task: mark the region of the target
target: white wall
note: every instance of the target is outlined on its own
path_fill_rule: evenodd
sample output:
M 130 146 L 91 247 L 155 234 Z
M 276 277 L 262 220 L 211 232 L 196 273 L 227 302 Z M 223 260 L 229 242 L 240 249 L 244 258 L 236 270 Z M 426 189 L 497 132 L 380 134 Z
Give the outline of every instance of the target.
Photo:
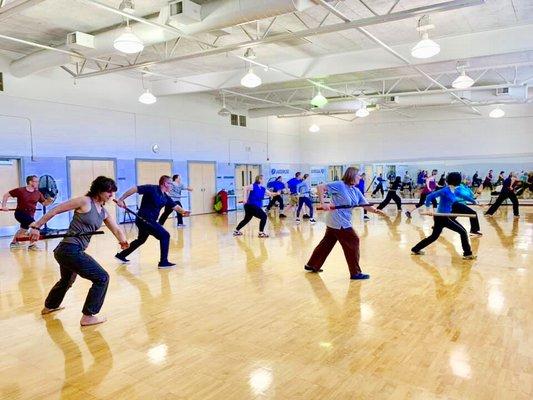
M 219 107 L 209 95 L 197 95 L 160 98 L 156 104 L 148 106 L 140 104 L 137 99 L 142 90 L 141 79 L 124 77 L 116 74 L 82 80 L 73 85 L 73 80 L 64 71 L 56 70 L 22 79 L 13 78 L 8 72 L 7 61 L 0 61 L 0 71 L 4 71 L 4 92 L 0 92 L 0 133 L 2 144 L 1 156 L 30 156 L 32 148 L 30 144 L 30 122 L 33 135 L 33 152 L 36 157 L 80 156 L 130 158 L 163 158 L 266 163 L 268 157 L 271 162 L 299 162 L 299 122 L 295 120 L 279 120 L 275 118 L 248 119 L 248 128 L 230 126 L 229 117 L 224 118 L 217 115 Z M 160 153 L 154 154 L 151 150 L 153 144 L 159 144 Z
M 505 106 L 506 116 L 500 119 L 488 118 L 489 107 L 481 108 L 484 116 L 478 116 L 470 113 L 468 108 L 463 107 L 428 110 L 414 110 L 406 111 L 415 117 L 409 118 L 389 112 L 372 113 L 369 117 L 348 123 L 324 117 L 309 119 L 301 124 L 302 162 L 313 163 L 350 163 L 425 160 L 435 160 L 498 157 L 533 155 L 533 104 Z M 316 122 L 322 127 L 318 134 L 309 133 L 307 129 L 312 122 Z

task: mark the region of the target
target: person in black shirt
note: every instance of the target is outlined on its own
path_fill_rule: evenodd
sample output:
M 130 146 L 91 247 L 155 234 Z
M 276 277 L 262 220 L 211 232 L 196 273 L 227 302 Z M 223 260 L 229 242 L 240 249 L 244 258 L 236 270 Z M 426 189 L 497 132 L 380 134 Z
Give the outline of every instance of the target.
M 503 182 L 503 186 L 501 191 L 497 199 L 494 204 L 492 204 L 485 214 L 487 216 L 492 216 L 496 212 L 499 207 L 506 199 L 510 199 L 513 205 L 513 212 L 515 217 L 519 217 L 519 205 L 517 197 L 513 189 L 513 184 L 517 178 L 514 172 L 511 172 L 507 178 Z
M 150 234 L 160 241 L 160 261 L 158 265 L 159 268 L 169 268 L 176 265 L 168 261 L 170 234 L 157 221 L 161 209 L 166 206 L 184 215 L 189 214 L 183 208 L 175 204 L 168 194 L 172 185 L 171 177 L 164 175 L 159 178 L 159 185 L 146 185 L 134 186 L 127 191 L 117 200 L 117 204 L 121 207 L 126 207 L 124 200 L 128 197 L 135 193 L 142 195 L 141 203 L 135 223 L 138 228 L 138 238 L 131 243 L 129 248 L 117 253 L 114 257 L 127 264 L 129 261 L 126 257 L 147 241 Z
M 401 177 L 397 176 L 394 181 L 391 185 L 388 190 L 387 195 L 383 201 L 378 205 L 377 209 L 381 210 L 382 209 L 387 206 L 390 202 L 392 199 L 396 203 L 398 211 L 401 211 L 402 207 L 401 199 L 396 192 L 400 189 L 402 185 L 401 181 Z

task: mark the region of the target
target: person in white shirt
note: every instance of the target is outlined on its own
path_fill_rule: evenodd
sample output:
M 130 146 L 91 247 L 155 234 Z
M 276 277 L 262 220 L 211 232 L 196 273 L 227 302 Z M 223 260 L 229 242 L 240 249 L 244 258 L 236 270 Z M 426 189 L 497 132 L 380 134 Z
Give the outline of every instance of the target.
M 182 208 L 182 204 L 180 201 L 182 191 L 185 190 L 192 192 L 194 190 L 190 187 L 187 187 L 182 183 L 180 174 L 175 174 L 172 178 L 172 185 L 170 190 L 168 194 L 174 202 L 174 207 L 166 206 L 159 219 L 159 224 L 164 225 L 167 219 L 173 211 L 175 206 L 178 205 Z M 183 219 L 183 215 L 177 212 L 177 227 L 184 227 Z

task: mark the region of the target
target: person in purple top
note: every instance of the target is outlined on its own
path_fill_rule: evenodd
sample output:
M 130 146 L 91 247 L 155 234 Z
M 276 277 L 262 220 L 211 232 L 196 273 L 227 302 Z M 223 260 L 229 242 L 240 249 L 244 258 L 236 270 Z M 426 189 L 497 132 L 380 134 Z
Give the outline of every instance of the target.
M 411 249 L 412 255 L 420 255 L 424 254 L 423 249 L 438 239 L 444 228 L 452 230 L 460 235 L 463 252 L 463 258 L 470 260 L 477 258 L 472 254 L 467 231 L 461 224 L 454 219 L 448 216 L 434 216 L 434 224 L 432 232 L 430 236 L 422 240 Z M 437 212 L 443 214 L 451 213 L 453 204 L 457 201 L 457 197 L 455 196 L 454 192 L 461 182 L 461 174 L 457 172 L 448 173 L 446 180 L 447 186 L 442 189 L 432 192 L 426 198 L 425 205 L 428 209 L 432 200 L 439 198 Z
M 265 194 L 271 197 L 277 195 L 277 192 L 272 192 L 261 185 L 263 182 L 263 175 L 258 175 L 255 179 L 254 184 L 244 187 L 244 205 L 245 217 L 238 225 L 234 231 L 232 236 L 240 236 L 244 234 L 240 230 L 251 221 L 253 217 L 260 219 L 259 232 L 258 236 L 261 238 L 266 238 L 270 236 L 264 232 L 267 220 L 267 216 L 262 208 L 262 204 Z

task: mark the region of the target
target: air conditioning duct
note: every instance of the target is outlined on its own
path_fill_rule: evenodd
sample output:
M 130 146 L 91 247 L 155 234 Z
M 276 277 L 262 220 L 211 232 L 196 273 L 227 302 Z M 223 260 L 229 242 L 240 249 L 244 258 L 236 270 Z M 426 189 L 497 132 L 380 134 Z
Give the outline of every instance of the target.
M 220 0 L 203 4 L 200 9 L 201 21 L 187 25 L 170 22 L 186 34 L 191 35 L 229 27 L 245 23 L 303 10 L 316 5 L 312 0 Z M 41 50 L 11 62 L 11 73 L 17 77 L 23 77 L 41 71 L 70 63 L 70 56 L 49 50 Z M 141 39 L 145 46 L 148 46 L 168 41 L 179 37 L 178 33 L 173 33 L 144 24 L 131 22 L 134 33 Z M 92 57 L 97 57 L 114 54 L 113 42 L 124 28 L 120 27 L 94 35 L 94 50 L 85 50 L 84 55 Z M 161 10 L 160 16 L 151 20 L 161 23 L 167 22 L 169 15 L 169 4 Z M 65 45 L 57 48 L 67 50 L 69 46 Z

